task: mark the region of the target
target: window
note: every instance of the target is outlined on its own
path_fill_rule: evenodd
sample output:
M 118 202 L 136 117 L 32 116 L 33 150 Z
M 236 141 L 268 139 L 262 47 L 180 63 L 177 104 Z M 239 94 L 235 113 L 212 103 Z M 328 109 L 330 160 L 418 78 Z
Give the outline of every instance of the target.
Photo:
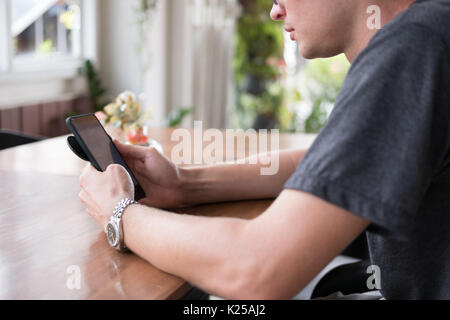
M 0 0 L 0 77 L 6 73 L 11 73 L 36 70 L 47 71 L 51 69 L 66 68 L 80 63 L 81 59 L 86 58 L 95 60 L 96 56 L 95 44 L 96 40 L 96 22 L 97 0 Z
M 78 78 L 78 71 L 84 59 L 97 60 L 97 24 L 98 0 L 0 0 L 0 108 L 9 107 L 13 100 L 15 104 L 31 103 L 35 100 L 46 100 L 55 98 L 63 94 L 74 94 L 73 83 L 79 84 Z M 78 84 L 76 90 L 81 90 Z
M 13 54 L 14 60 L 20 61 L 22 59 L 34 59 L 38 58 L 45 59 L 56 56 L 69 56 L 77 58 L 80 57 L 80 40 L 81 19 L 80 0 L 15 0 L 11 2 L 11 35 L 13 39 Z

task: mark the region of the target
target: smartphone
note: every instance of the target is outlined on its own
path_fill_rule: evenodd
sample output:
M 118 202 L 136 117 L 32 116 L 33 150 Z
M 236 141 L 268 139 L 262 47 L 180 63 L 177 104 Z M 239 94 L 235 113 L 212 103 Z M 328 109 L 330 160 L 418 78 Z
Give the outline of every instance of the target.
M 96 169 L 102 172 L 106 171 L 107 167 L 112 164 L 118 164 L 123 166 L 130 175 L 135 187 L 135 200 L 137 201 L 146 197 L 145 193 L 135 176 L 128 166 L 116 147 L 111 138 L 107 133 L 97 118 L 94 113 L 66 118 L 66 123 L 73 134 L 78 144 L 85 156 Z

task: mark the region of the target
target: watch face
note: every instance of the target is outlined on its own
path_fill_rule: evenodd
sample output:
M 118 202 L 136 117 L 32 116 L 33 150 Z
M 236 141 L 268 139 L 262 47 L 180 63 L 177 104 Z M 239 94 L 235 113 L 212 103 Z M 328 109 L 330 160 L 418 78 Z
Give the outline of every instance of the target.
M 107 239 L 109 243 L 112 247 L 116 247 L 119 241 L 119 236 L 118 231 L 114 224 L 110 222 L 108 224 L 106 229 Z

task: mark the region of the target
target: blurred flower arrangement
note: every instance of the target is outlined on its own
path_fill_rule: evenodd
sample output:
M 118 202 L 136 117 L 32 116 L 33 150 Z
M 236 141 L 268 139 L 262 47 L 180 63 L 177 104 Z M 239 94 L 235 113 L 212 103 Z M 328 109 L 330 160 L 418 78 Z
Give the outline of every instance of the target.
M 143 112 L 142 103 L 142 99 L 138 99 L 134 93 L 126 91 L 118 95 L 115 100 L 105 106 L 103 111 L 96 112 L 96 116 L 104 126 L 111 126 L 119 130 L 126 135 L 128 142 L 132 144 L 148 144 L 148 136 L 144 133 L 145 124 L 151 117 L 150 111 Z

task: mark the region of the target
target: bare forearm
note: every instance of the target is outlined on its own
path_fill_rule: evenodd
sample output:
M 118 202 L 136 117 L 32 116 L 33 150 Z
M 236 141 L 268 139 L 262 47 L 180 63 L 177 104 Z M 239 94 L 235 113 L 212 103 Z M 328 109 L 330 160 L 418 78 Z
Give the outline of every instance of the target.
M 135 205 L 128 208 L 123 219 L 125 239 L 126 245 L 134 252 L 158 268 L 182 278 L 214 294 L 221 296 L 228 296 L 239 284 L 245 273 L 240 267 L 245 265 L 245 259 L 250 259 L 249 255 L 240 254 L 243 248 L 246 224 L 246 220 L 230 218 L 207 218 L 175 214 L 143 206 Z
M 212 294 L 231 299 L 286 299 L 291 297 L 301 289 L 360 233 L 369 226 L 369 222 L 344 210 L 314 196 L 294 190 L 285 190 L 269 209 L 253 221 L 229 218 L 216 218 L 179 215 L 139 205 L 132 205 L 126 211 L 123 217 L 125 243 L 132 251 L 162 270 L 177 276 L 195 285 Z
M 269 154 L 271 159 L 277 162 L 276 167 L 271 163 L 274 174 L 264 174 L 263 168 L 267 169 L 268 165 L 261 164 L 258 160 L 255 165 L 250 163 L 257 157 L 248 158 L 244 164 L 233 163 L 202 167 L 184 168 L 182 172 L 184 182 L 183 187 L 186 197 L 186 204 L 208 203 L 224 201 L 231 201 L 255 199 L 272 199 L 277 197 L 282 190 L 283 185 L 294 172 L 298 164 L 306 153 L 306 150 L 288 150 L 284 151 L 277 151 Z

